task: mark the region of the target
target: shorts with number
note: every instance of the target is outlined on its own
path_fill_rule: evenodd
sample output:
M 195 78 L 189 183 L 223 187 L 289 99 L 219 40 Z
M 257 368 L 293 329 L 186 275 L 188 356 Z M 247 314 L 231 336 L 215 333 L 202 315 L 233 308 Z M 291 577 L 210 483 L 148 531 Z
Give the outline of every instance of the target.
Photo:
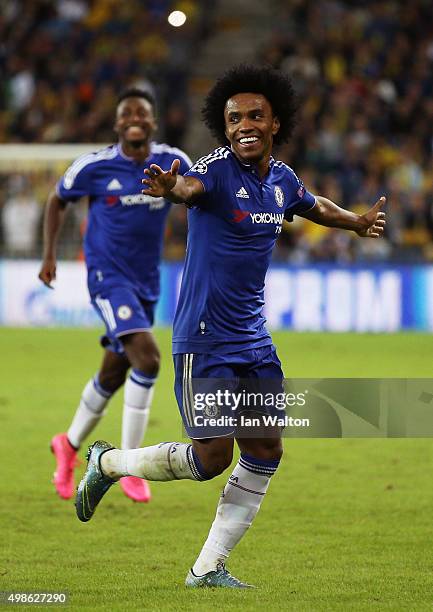
M 196 439 L 231 436 L 235 434 L 235 428 L 230 425 L 220 426 L 211 432 L 196 424 L 195 393 L 213 393 L 222 387 L 230 392 L 238 392 L 240 381 L 250 380 L 252 384 L 258 384 L 268 389 L 270 380 L 274 388 L 281 390 L 284 376 L 274 345 L 269 345 L 255 349 L 250 349 L 230 354 L 177 354 L 173 355 L 175 374 L 175 394 L 186 432 L 189 438 Z
M 104 291 L 92 298 L 91 302 L 98 314 L 104 322 L 106 329 L 106 334 L 101 337 L 101 345 L 118 354 L 123 354 L 124 350 L 121 340 L 122 336 L 138 332 L 146 331 L 150 331 L 153 325 L 154 317 L 155 302 L 149 302 L 141 299 L 132 289 L 124 287 L 120 287 Z

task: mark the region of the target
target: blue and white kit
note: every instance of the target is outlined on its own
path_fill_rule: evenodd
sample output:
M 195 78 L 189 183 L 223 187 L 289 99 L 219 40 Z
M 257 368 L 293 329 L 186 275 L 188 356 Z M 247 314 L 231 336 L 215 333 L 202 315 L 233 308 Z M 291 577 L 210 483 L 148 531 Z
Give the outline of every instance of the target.
M 74 202 L 87 195 L 89 199 L 88 223 L 84 241 L 84 251 L 88 274 L 88 287 L 92 303 L 107 327 L 102 343 L 117 352 L 124 352 L 119 338 L 131 332 L 148 330 L 152 327 L 155 307 L 160 292 L 159 269 L 165 224 L 171 204 L 162 198 L 156 199 L 141 193 L 141 183 L 144 168 L 156 163 L 162 167 L 170 167 L 173 160 L 177 158 L 181 160 L 180 174 L 184 174 L 192 164 L 186 153 L 178 149 L 152 142 L 149 156 L 144 163 L 125 156 L 119 144 L 113 145 L 93 153 L 81 156 L 71 165 L 57 185 L 57 193 L 61 200 Z
M 220 147 L 209 155 L 200 159 L 185 175 L 200 179 L 206 192 L 193 203 L 193 207 L 188 212 L 188 247 L 179 300 L 174 323 L 173 346 L 176 374 L 175 390 L 186 429 L 194 437 L 200 437 L 191 428 L 185 413 L 184 399 L 189 380 L 205 371 L 207 376 L 232 378 L 241 377 L 283 377 L 280 361 L 273 350 L 274 368 L 270 367 L 269 356 L 272 351 L 272 340 L 266 328 L 263 313 L 265 276 L 269 266 L 274 245 L 281 231 L 283 220 L 292 221 L 295 214 L 303 214 L 315 205 L 315 197 L 309 193 L 291 168 L 284 163 L 271 158 L 269 173 L 261 180 L 255 167 L 239 161 L 228 147 Z M 210 367 L 206 369 L 202 358 L 196 355 L 207 355 Z M 257 350 L 266 347 L 266 355 L 258 355 Z M 248 364 L 243 358 L 249 352 Z M 263 360 L 263 370 L 259 367 Z

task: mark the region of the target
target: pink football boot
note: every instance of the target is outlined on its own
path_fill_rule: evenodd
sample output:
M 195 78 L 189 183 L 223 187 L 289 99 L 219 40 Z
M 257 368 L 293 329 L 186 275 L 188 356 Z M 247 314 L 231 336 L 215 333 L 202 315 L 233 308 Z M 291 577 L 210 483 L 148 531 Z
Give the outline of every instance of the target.
M 70 444 L 65 433 L 61 433 L 53 437 L 51 441 L 51 449 L 56 458 L 57 463 L 56 470 L 52 481 L 59 496 L 64 499 L 69 499 L 73 497 L 75 491 L 74 474 L 74 469 L 78 463 L 76 450 Z
M 151 497 L 150 487 L 147 481 L 143 479 L 133 476 L 127 476 L 121 478 L 119 482 L 122 489 L 126 496 L 136 502 L 146 503 L 150 501 Z

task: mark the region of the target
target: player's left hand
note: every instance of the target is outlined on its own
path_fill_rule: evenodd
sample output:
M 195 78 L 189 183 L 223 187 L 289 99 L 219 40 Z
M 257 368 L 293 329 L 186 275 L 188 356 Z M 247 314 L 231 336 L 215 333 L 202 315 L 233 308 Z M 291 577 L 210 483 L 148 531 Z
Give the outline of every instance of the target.
M 386 197 L 382 196 L 371 209 L 367 211 L 364 215 L 360 215 L 365 225 L 364 229 L 357 231 L 357 234 L 362 237 L 378 238 L 382 236 L 386 222 L 385 217 L 386 217 L 385 213 L 381 209 L 386 202 Z

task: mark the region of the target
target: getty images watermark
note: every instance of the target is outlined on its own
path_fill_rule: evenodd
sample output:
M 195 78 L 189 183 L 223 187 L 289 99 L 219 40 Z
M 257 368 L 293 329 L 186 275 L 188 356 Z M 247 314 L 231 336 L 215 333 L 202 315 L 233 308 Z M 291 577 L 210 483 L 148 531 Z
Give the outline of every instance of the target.
M 283 381 L 276 379 L 192 379 L 183 388 L 183 408 L 190 436 L 200 438 L 228 436 L 239 437 L 276 437 L 283 430 L 294 428 L 309 428 L 311 419 L 307 415 L 290 413 L 293 410 L 302 411 L 308 403 L 308 389 L 294 390 L 285 388 Z
M 199 427 L 214 426 L 275 427 L 309 427 L 310 423 L 309 418 L 295 418 L 285 413 L 286 409 L 295 406 L 301 407 L 306 405 L 306 398 L 308 390 L 295 394 L 282 392 L 255 392 L 244 389 L 239 392 L 234 392 L 227 389 L 218 389 L 214 392 L 199 392 L 193 394 L 194 408 L 194 426 Z
M 433 437 L 433 379 L 288 379 L 283 381 L 272 379 L 191 379 L 183 385 L 182 404 L 189 437 L 204 438 L 225 436 L 240 437 L 273 437 L 277 435 L 296 438 L 389 437 Z

